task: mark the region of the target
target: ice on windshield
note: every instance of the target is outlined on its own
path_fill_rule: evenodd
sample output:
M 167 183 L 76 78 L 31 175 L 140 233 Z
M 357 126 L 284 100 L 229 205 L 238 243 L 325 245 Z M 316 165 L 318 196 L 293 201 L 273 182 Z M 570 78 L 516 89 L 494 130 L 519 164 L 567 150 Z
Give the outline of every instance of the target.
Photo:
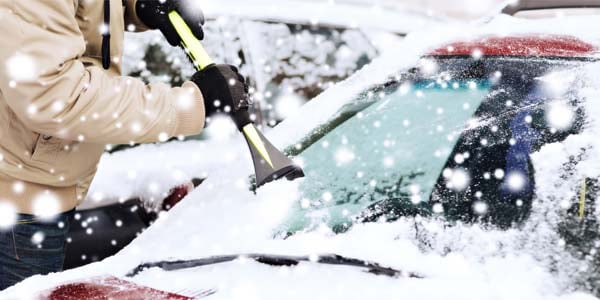
M 461 132 L 488 92 L 490 85 L 487 81 L 457 80 L 449 82 L 425 80 L 413 83 L 395 84 L 380 91 L 372 91 L 364 94 L 357 99 L 356 103 L 371 103 L 366 108 L 362 104 L 360 111 L 353 111 L 355 115 L 302 152 L 299 156 L 304 165 L 307 179 L 301 184 L 302 199 L 286 224 L 287 230 L 294 231 L 314 227 L 324 223 L 340 231 L 350 225 L 354 217 L 369 205 L 384 200 L 391 201 L 417 211 L 429 211 L 426 202 Z M 464 183 L 457 172 L 455 183 L 457 189 Z M 356 107 L 350 107 L 345 111 L 351 111 Z

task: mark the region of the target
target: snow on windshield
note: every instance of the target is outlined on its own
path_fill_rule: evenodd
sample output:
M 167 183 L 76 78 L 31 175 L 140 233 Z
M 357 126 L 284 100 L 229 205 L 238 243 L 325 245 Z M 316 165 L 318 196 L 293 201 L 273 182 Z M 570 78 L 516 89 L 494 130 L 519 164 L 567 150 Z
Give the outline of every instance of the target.
M 353 219 L 370 205 L 394 200 L 408 216 L 411 210 L 427 216 L 427 208 L 420 204 L 427 201 L 457 140 L 454 136 L 460 133 L 489 92 L 490 85 L 484 80 L 478 84 L 472 80 L 461 80 L 453 79 L 454 88 L 448 89 L 448 85 L 438 84 L 433 80 L 423 80 L 416 82 L 391 85 L 377 93 L 372 91 L 359 97 L 355 108 L 349 107 L 345 111 L 360 110 L 355 115 L 299 154 L 297 159 L 301 160 L 306 177 L 300 187 L 303 197 L 282 230 L 292 232 L 326 224 L 337 230 L 350 227 Z M 455 179 L 455 186 L 459 189 L 459 182 Z M 461 99 L 458 103 L 452 99 Z M 458 170 L 454 177 L 458 179 Z
M 195 142 L 172 145 L 150 146 L 105 156 L 91 194 L 102 193 L 125 196 L 132 195 L 137 186 L 145 186 L 150 178 L 157 182 L 174 182 L 174 174 L 164 170 L 166 164 L 185 173 L 210 172 L 209 178 L 184 201 L 167 214 L 119 254 L 102 262 L 58 274 L 34 277 L 0 294 L 6 298 L 26 298 L 33 291 L 52 287 L 58 283 L 79 278 L 108 273 L 121 276 L 141 262 L 169 259 L 197 258 L 220 254 L 258 252 L 290 254 L 334 253 L 376 261 L 396 268 L 423 274 L 425 279 L 384 279 L 342 269 L 325 269 L 287 268 L 281 273 L 251 264 L 197 270 L 183 273 L 147 272 L 133 280 L 167 290 L 182 288 L 176 283 L 189 284 L 189 279 L 194 279 L 194 286 L 218 287 L 221 291 L 213 299 L 233 299 L 235 295 L 251 293 L 257 299 L 287 295 L 286 299 L 306 299 L 308 295 L 324 298 L 364 299 L 401 297 L 420 299 L 594 299 L 588 295 L 576 292 L 572 275 L 581 273 L 579 260 L 560 250 L 563 245 L 557 237 L 552 217 L 557 208 L 556 203 L 572 197 L 571 183 L 553 175 L 560 171 L 566 154 L 575 154 L 584 146 L 589 152 L 587 163 L 578 165 L 573 172 L 581 177 L 598 177 L 600 149 L 595 143 L 600 132 L 597 122 L 591 122 L 583 134 L 568 138 L 565 142 L 545 147 L 534 158 L 540 191 L 549 196 L 538 204 L 540 213 L 532 218 L 525 230 L 495 231 L 472 225 L 460 225 L 447 228 L 435 221 L 415 219 L 383 224 L 358 224 L 345 234 L 335 235 L 325 226 L 284 239 L 273 239 L 273 231 L 285 217 L 291 206 L 300 201 L 298 190 L 301 181 L 291 182 L 280 181 L 261 188 L 255 197 L 245 184 L 252 171 L 246 150 L 238 140 L 229 144 L 201 147 Z M 368 87 L 384 81 L 391 75 L 415 65 L 419 57 L 430 49 L 452 40 L 487 34 L 561 33 L 574 35 L 596 43 L 600 25 L 595 18 L 531 21 L 519 21 L 506 17 L 501 17 L 476 29 L 451 26 L 408 36 L 404 45 L 375 61 L 346 81 L 330 89 L 267 134 L 281 148 L 295 143 L 317 126 L 324 123 L 342 106 Z M 598 98 L 600 66 L 581 71 L 586 87 L 580 91 L 590 100 L 585 104 L 592 117 L 600 112 L 592 100 Z M 214 152 L 222 151 L 232 144 L 239 154 L 236 158 L 217 164 Z M 127 169 L 136 170 L 135 164 L 144 164 L 143 175 L 127 181 L 122 176 Z M 338 282 L 341 288 L 322 287 L 319 282 Z M 286 291 L 299 285 L 303 287 L 290 295 Z M 550 263 L 560 272 L 549 272 Z M 199 165 L 211 166 L 212 170 L 203 170 Z M 156 152 L 165 152 L 157 160 Z

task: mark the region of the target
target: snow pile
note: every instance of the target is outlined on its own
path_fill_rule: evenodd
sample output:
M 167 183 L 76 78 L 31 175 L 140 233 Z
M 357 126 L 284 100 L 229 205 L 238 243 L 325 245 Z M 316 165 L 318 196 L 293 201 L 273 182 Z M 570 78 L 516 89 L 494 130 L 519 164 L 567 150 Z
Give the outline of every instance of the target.
M 589 149 L 589 163 L 575 165 L 575 171 L 580 176 L 598 177 L 598 150 L 596 124 L 591 122 L 582 135 L 570 137 L 565 142 L 543 148 L 534 158 L 542 198 L 535 208 L 539 213 L 533 216 L 523 230 L 496 231 L 476 226 L 458 226 L 447 228 L 437 221 L 404 219 L 393 223 L 358 224 L 345 234 L 335 235 L 325 226 L 284 239 L 273 238 L 274 230 L 286 216 L 290 207 L 301 200 L 297 189 L 303 181 L 287 182 L 283 181 L 260 188 L 256 196 L 248 192 L 247 178 L 252 171 L 246 151 L 239 140 L 233 141 L 236 153 L 228 161 L 227 142 L 217 144 L 193 142 L 147 147 L 107 156 L 104 160 L 91 194 L 115 190 L 113 194 L 125 197 L 146 189 L 147 180 L 175 183 L 179 178 L 176 173 L 188 175 L 210 173 L 208 179 L 182 202 L 117 255 L 102 262 L 54 275 L 33 277 L 3 293 L 0 297 L 24 299 L 35 291 L 50 288 L 62 282 L 103 274 L 122 276 L 141 262 L 204 257 L 215 255 L 257 252 L 298 255 L 333 253 L 375 261 L 391 267 L 423 274 L 424 279 L 391 279 L 345 268 L 301 264 L 297 267 L 275 268 L 244 261 L 177 272 L 146 271 L 132 280 L 166 290 L 180 290 L 186 288 L 217 289 L 214 299 L 373 299 L 405 298 L 416 299 L 545 299 L 582 300 L 595 298 L 582 293 L 572 293 L 581 287 L 574 285 L 572 274 L 580 270 L 581 261 L 563 252 L 554 227 L 558 201 L 572 199 L 571 183 L 556 177 L 563 165 L 561 159 L 584 148 Z M 487 35 L 560 33 L 573 35 L 597 44 L 600 24 L 593 18 L 563 19 L 557 27 L 557 20 L 519 21 L 505 17 L 501 17 L 476 29 L 460 26 L 452 26 L 408 36 L 405 46 L 380 58 L 349 79 L 333 87 L 302 108 L 301 114 L 289 118 L 267 135 L 278 147 L 292 145 L 327 120 L 356 95 L 368 87 L 384 81 L 391 75 L 415 65 L 420 57 L 429 50 L 449 41 Z M 581 90 L 588 98 L 586 105 L 593 117 L 599 106 L 590 101 L 598 97 L 599 82 L 589 82 L 598 76 L 598 68 L 582 70 L 587 87 Z M 130 169 L 137 169 L 136 175 L 130 182 L 125 179 Z M 597 27 L 582 32 L 581 25 Z M 189 163 L 195 154 L 198 158 L 197 163 Z M 558 272 L 548 271 L 552 267 L 559 268 Z
M 247 147 L 241 137 L 237 136 L 233 139 L 221 141 L 215 140 L 209 144 L 201 141 L 175 142 L 159 145 L 142 145 L 137 148 L 112 154 L 106 154 L 102 157 L 97 174 L 92 184 L 86 200 L 78 209 L 84 209 L 106 205 L 139 197 L 150 207 L 159 206 L 162 201 L 173 187 L 183 184 L 194 178 L 204 179 L 212 175 L 212 171 L 220 168 L 224 165 L 235 164 L 241 164 L 246 168 L 250 168 L 250 158 L 248 153 L 239 150 Z
M 579 98 L 584 100 L 582 104 L 589 119 L 582 133 L 570 136 L 564 142 L 547 145 L 531 157 L 533 161 L 536 171 L 538 201 L 534 202 L 534 211 L 528 228 L 537 234 L 528 237 L 531 244 L 545 243 L 554 246 L 543 253 L 538 253 L 538 258 L 557 266 L 558 272 L 581 281 L 598 280 L 597 249 L 600 244 L 597 236 L 587 236 L 580 248 L 570 249 L 579 256 L 577 258 L 564 250 L 569 248 L 559 231 L 572 230 L 571 234 L 577 234 L 577 228 L 581 225 L 565 223 L 563 220 L 568 209 L 575 205 L 579 205 L 581 188 L 584 181 L 588 178 L 596 179 L 600 177 L 600 144 L 598 138 L 600 134 L 600 124 L 598 118 L 592 117 L 600 115 L 600 106 L 597 102 L 600 98 L 600 63 L 595 63 L 586 67 L 580 80 Z M 589 218 L 599 219 L 600 215 L 597 190 L 591 189 L 590 192 L 596 201 L 595 210 L 591 211 Z M 597 232 L 600 228 L 595 222 L 589 230 Z M 597 282 L 586 287 L 598 291 Z M 569 114 L 569 111 L 564 111 L 562 115 Z M 561 74 L 565 78 L 570 74 Z M 570 225 L 574 228 L 564 228 Z

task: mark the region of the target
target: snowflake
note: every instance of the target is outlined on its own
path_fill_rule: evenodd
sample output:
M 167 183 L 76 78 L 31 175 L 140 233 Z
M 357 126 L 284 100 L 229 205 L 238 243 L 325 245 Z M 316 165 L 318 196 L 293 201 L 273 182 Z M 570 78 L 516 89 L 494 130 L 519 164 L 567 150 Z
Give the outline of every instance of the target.
M 476 201 L 473 205 L 473 209 L 475 213 L 479 215 L 483 215 L 487 213 L 488 209 L 488 207 L 487 203 L 480 201 Z
M 299 110 L 299 108 L 307 101 L 295 93 L 285 93 L 276 99 L 275 100 L 275 111 L 278 117 L 284 119 L 289 117 L 297 113 Z
M 494 176 L 496 179 L 500 179 L 504 178 L 505 174 L 505 172 L 501 169 L 496 169 L 494 172 Z
M 207 128 L 206 127 L 206 132 L 208 136 L 214 139 L 223 140 L 229 139 L 232 136 L 237 133 L 237 129 L 235 125 L 227 115 L 219 114 L 212 117 Z
M 8 59 L 6 63 L 7 72 L 10 78 L 17 81 L 23 81 L 32 80 L 37 77 L 37 68 L 36 64 L 31 56 L 22 54 L 16 54 Z
M 448 177 L 449 180 L 447 184 L 448 188 L 450 188 L 456 191 L 461 191 L 465 190 L 468 186 L 470 182 L 470 176 L 468 172 L 466 170 L 462 169 L 456 169 L 452 170 L 449 170 L 449 175 L 448 172 L 444 171 Z
M 421 72 L 426 75 L 432 75 L 436 73 L 438 69 L 438 66 L 434 59 L 421 59 L 418 64 L 418 66 Z
M 355 155 L 351 150 L 346 147 L 342 147 L 337 150 L 335 154 L 335 159 L 338 164 L 339 165 L 343 165 L 348 163 L 355 159 Z
M 512 172 L 508 174 L 506 179 L 506 183 L 510 191 L 515 192 L 521 191 L 525 186 L 527 181 L 525 177 L 522 173 L 518 172 Z
M 395 162 L 394 158 L 390 156 L 386 157 L 385 157 L 383 161 L 383 164 L 385 168 L 389 168 L 393 166 L 394 166 Z
M 41 219 L 46 221 L 51 220 L 57 216 L 60 212 L 60 199 L 54 194 L 49 191 L 45 191 L 37 195 L 33 200 L 33 209 L 34 215 L 38 216 Z
M 324 192 L 322 195 L 322 197 L 323 201 L 328 202 L 330 202 L 333 198 L 333 196 L 331 192 Z
M 36 245 L 39 245 L 44 241 L 45 237 L 44 233 L 40 231 L 38 231 L 33 234 L 31 238 L 31 242 Z
M 548 105 L 547 110 L 546 116 L 546 120 L 552 128 L 562 131 L 567 130 L 570 128 L 574 120 L 575 115 L 572 108 L 568 105 L 560 101 L 554 101 Z
M 11 227 L 16 223 L 17 219 L 17 211 L 15 206 L 7 202 L 3 202 L 1 203 L 0 204 L 0 230 L 2 230 L 7 229 Z

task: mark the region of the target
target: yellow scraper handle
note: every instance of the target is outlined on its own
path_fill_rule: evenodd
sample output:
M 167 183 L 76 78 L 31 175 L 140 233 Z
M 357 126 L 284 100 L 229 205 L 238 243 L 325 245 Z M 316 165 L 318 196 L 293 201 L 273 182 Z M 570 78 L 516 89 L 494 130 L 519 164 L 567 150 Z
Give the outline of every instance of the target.
M 291 160 L 269 142 L 252 123 L 236 126 L 243 126 L 242 132 L 250 149 L 255 169 L 257 186 L 260 186 L 270 181 L 284 177 L 290 180 L 304 176 L 302 169 L 294 164 Z M 213 61 L 185 21 L 177 11 L 172 11 L 168 15 L 170 21 L 181 40 L 181 45 L 186 52 L 198 71 L 200 71 L 214 64 Z
M 202 70 L 213 63 L 212 59 L 208 54 L 198 39 L 193 33 L 190 28 L 184 20 L 177 11 L 171 11 L 168 16 L 171 22 L 181 39 L 183 47 L 190 57 L 198 71 Z
M 200 71 L 208 66 L 213 64 L 212 58 L 208 54 L 198 39 L 193 33 L 185 21 L 176 10 L 169 13 L 169 18 L 174 27 L 181 39 L 182 46 L 185 50 L 197 69 L 199 71 Z M 256 129 L 251 122 L 243 127 L 242 131 L 266 162 L 272 167 L 273 164 L 268 154 L 268 152 L 260 139 Z

